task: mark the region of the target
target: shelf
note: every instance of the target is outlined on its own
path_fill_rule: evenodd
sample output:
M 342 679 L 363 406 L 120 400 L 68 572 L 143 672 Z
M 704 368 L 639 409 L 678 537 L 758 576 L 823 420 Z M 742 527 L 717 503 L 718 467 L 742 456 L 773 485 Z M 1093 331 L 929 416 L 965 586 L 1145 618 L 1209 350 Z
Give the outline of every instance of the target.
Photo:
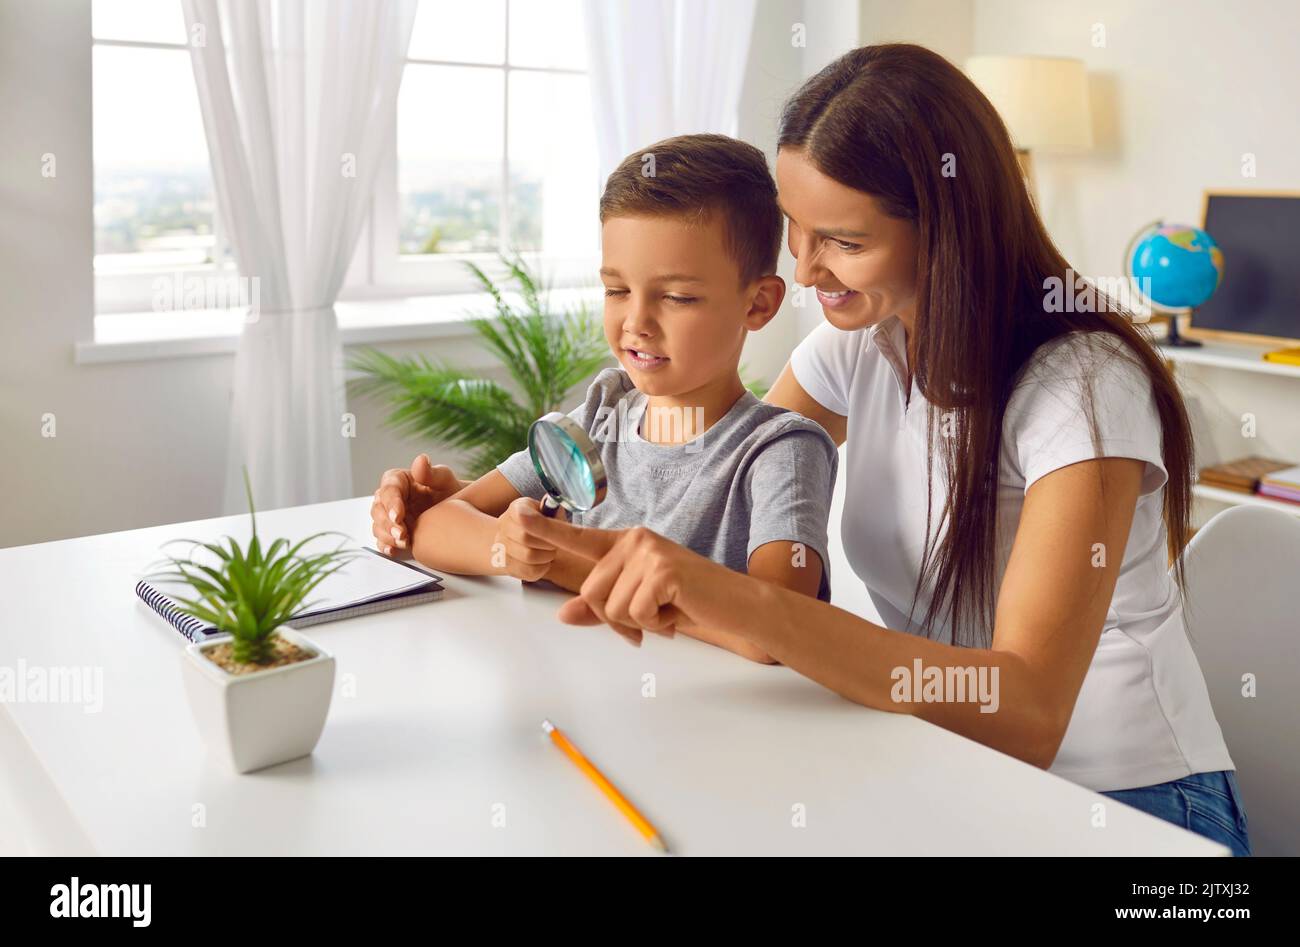
M 1221 503 L 1232 505 L 1250 505 L 1271 508 L 1293 515 L 1300 516 L 1300 503 L 1292 503 L 1252 494 L 1247 494 L 1198 483 L 1193 486 L 1193 496 Z
M 1300 378 L 1300 366 L 1263 360 L 1263 354 L 1284 347 L 1280 345 L 1261 345 L 1205 340 L 1201 347 L 1189 348 L 1159 347 L 1160 352 L 1166 359 L 1185 364 L 1204 365 L 1235 370 Z

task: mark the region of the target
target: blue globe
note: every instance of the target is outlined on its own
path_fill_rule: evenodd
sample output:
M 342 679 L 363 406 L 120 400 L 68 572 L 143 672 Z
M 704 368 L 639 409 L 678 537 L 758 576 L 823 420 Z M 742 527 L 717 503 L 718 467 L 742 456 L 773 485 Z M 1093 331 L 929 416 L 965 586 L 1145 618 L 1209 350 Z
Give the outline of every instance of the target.
M 1224 256 L 1212 238 L 1203 230 L 1191 226 L 1157 224 L 1147 228 L 1136 236 L 1127 261 L 1130 276 L 1140 281 L 1137 285 L 1155 307 L 1164 310 L 1183 310 L 1201 305 L 1215 292 L 1222 278 L 1224 267 Z

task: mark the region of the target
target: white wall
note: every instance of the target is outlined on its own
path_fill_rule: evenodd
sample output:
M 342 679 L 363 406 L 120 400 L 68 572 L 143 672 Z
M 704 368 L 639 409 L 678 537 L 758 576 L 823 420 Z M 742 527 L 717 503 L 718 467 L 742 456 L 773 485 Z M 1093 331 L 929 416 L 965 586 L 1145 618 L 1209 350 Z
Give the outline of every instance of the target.
M 1094 103 L 1095 149 L 1079 157 L 1043 156 L 1037 163 L 1042 211 L 1066 254 L 1087 272 L 1117 273 L 1125 244 L 1136 229 L 1159 216 L 1194 223 L 1199 220 L 1205 188 L 1300 188 L 1300 4 L 1267 0 L 1189 0 L 1134 3 L 1129 0 L 975 0 L 974 47 L 982 54 L 1038 54 L 1078 57 L 1087 64 Z M 1256 154 L 1258 178 L 1242 177 L 1242 155 Z M 1104 30 L 1105 47 L 1093 46 L 1094 26 Z
M 804 77 L 811 77 L 840 56 L 861 44 L 861 9 L 857 0 L 806 0 L 801 11 L 805 45 L 802 52 L 802 69 Z M 822 311 L 813 294 L 804 294 L 802 307 L 792 309 L 795 319 L 796 341 L 800 340 L 822 322 Z M 783 260 L 787 268 L 783 272 L 791 289 L 796 288 L 793 279 L 794 261 L 787 251 L 783 251 Z
M 1206 188 L 1300 189 L 1300 3 L 1246 0 L 1227 4 L 1210 0 L 916 0 L 906 3 L 861 0 L 860 42 L 911 41 L 933 48 L 959 65 L 973 54 L 1069 56 L 1087 63 L 1093 108 L 1094 149 L 1079 155 L 1035 153 L 1040 209 L 1052 236 L 1078 271 L 1097 276 L 1121 275 L 1121 256 L 1134 231 L 1157 217 L 1197 224 Z M 1179 366 L 1197 433 L 1198 461 L 1203 465 L 1252 453 L 1300 460 L 1300 380 L 1197 366 Z M 1241 416 L 1255 414 L 1257 437 L 1242 438 Z M 1242 157 L 1254 153 L 1258 177 L 1242 178 Z M 1201 501 L 1200 520 L 1221 507 Z
M 960 66 L 971 53 L 973 34 L 973 0 L 909 0 L 901 3 L 894 0 L 860 0 L 860 43 L 867 44 L 898 42 L 918 42 Z
M 746 77 L 741 99 L 737 136 L 763 150 L 773 166 L 776 158 L 777 122 L 785 100 L 807 74 L 804 49 L 792 43 L 793 28 L 804 21 L 804 3 L 799 0 L 758 0 Z M 791 305 L 788 298 L 775 319 L 759 332 L 750 335 L 742 358 L 748 375 L 760 377 L 769 384 L 775 381 L 794 345 L 802 335 L 799 326 L 800 312 Z M 778 267 L 779 274 L 786 280 L 788 290 L 793 288 L 793 259 L 783 245 Z
M 1188 0 L 1133 3 L 1129 0 L 974 0 L 973 51 L 982 54 L 1034 54 L 1078 57 L 1088 65 L 1093 103 L 1095 148 L 1080 156 L 1035 156 L 1042 213 L 1056 241 L 1079 271 L 1095 275 L 1120 275 L 1123 250 L 1136 229 L 1157 218 L 1198 224 L 1204 190 L 1221 188 L 1300 189 L 1300 4 L 1270 0 Z M 1205 464 L 1255 453 L 1300 461 L 1300 380 L 1213 368 L 1179 368 L 1197 422 L 1199 463 Z M 1241 437 L 1241 415 L 1248 412 L 1257 416 L 1257 438 Z M 1254 153 L 1258 177 L 1242 177 L 1243 154 Z M 1217 511 L 1217 504 L 1202 503 L 1201 515 Z M 1104 30 L 1104 46 L 1092 45 Z

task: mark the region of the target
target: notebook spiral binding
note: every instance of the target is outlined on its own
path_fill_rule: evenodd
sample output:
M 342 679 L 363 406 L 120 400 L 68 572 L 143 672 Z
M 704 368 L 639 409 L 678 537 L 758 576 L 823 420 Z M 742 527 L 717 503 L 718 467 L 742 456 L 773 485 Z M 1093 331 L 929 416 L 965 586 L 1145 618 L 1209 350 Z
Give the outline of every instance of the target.
M 144 580 L 140 580 L 135 589 L 138 596 L 153 610 L 191 641 L 199 643 L 212 636 L 215 630 L 213 626 L 180 611 L 171 603 L 168 597 Z

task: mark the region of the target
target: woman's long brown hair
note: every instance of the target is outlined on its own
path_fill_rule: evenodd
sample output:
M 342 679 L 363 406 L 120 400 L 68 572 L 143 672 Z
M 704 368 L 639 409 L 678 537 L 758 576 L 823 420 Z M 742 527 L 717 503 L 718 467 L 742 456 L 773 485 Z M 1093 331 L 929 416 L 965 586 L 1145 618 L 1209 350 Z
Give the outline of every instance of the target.
M 1115 349 L 1138 363 L 1149 377 L 1162 427 L 1162 459 L 1168 475 L 1163 497 L 1163 517 L 1177 584 L 1184 585 L 1180 553 L 1188 534 L 1192 479 L 1192 437 L 1185 407 L 1171 373 L 1146 336 L 1114 302 L 1104 298 L 1091 312 L 1046 305 L 1048 280 L 1054 277 L 1073 295 L 1073 271 L 1049 238 L 1029 197 L 1008 132 L 993 106 L 962 72 L 939 55 L 917 45 L 884 44 L 851 50 L 806 82 L 785 105 L 780 126 L 779 147 L 801 148 L 824 175 L 874 197 L 887 214 L 916 223 L 919 239 L 915 325 L 909 344 L 909 360 L 918 388 L 929 403 L 928 497 L 932 492 L 937 414 L 953 412 L 956 424 L 946 424 L 939 460 L 949 490 L 934 527 L 927 512 L 927 538 L 913 606 L 928 585 L 934 592 L 921 624 L 931 635 L 941 620 L 951 626 L 954 643 L 987 647 L 991 640 L 996 601 L 997 485 L 1004 416 L 1009 398 L 1030 357 L 1042 344 L 1075 331 L 1107 334 Z M 1095 446 L 1099 444 L 1089 381 L 1084 405 Z

